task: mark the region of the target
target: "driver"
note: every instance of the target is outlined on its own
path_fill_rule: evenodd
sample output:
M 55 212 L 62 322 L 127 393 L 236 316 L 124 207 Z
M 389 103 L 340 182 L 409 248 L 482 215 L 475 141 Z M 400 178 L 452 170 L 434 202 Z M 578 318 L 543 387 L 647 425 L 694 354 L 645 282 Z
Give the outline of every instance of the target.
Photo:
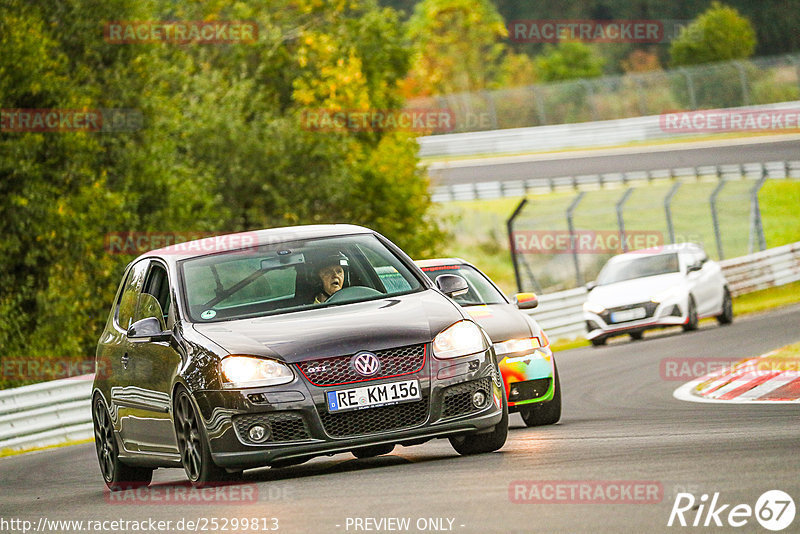
M 335 293 L 344 287 L 346 280 L 346 269 L 349 263 L 347 257 L 341 253 L 337 253 L 326 257 L 316 265 L 315 274 L 320 280 L 322 289 L 315 297 L 314 304 L 320 304 L 325 302 Z

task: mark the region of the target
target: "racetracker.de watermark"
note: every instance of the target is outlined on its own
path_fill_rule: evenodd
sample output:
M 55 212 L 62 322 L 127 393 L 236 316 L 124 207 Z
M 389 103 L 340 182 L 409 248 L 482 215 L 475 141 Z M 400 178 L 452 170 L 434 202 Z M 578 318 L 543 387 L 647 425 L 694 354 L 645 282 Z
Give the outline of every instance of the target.
M 171 232 L 116 232 L 106 233 L 104 247 L 107 253 L 113 254 L 139 255 L 151 250 L 160 249 L 160 253 L 181 255 L 182 254 L 223 252 L 240 250 L 246 252 L 257 250 L 258 240 L 257 234 L 253 232 L 245 232 L 234 234 L 220 235 L 208 232 Z
M 258 24 L 252 21 L 110 21 L 105 24 L 104 31 L 104 40 L 111 44 L 146 44 L 161 43 L 184 44 L 252 44 L 258 40 Z
M 615 254 L 627 251 L 636 251 L 644 249 L 651 249 L 664 245 L 664 234 L 659 231 L 630 231 L 623 234 L 617 231 L 583 230 L 572 232 L 565 230 L 517 230 L 512 233 L 513 251 L 518 254 L 565 254 L 569 253 L 592 254 Z
M 656 504 L 662 501 L 664 492 L 662 483 L 655 481 L 618 480 L 564 480 L 546 481 L 518 480 L 509 484 L 509 500 L 515 504 Z
M 95 372 L 100 377 L 107 377 L 110 370 L 110 362 L 102 358 L 97 360 L 84 358 L 53 358 L 41 356 L 33 356 L 29 357 L 14 357 L 4 358 L 0 364 L 0 371 L 3 379 L 8 380 L 42 381 L 62 379 L 93 380 Z
M 0 132 L 108 132 L 131 132 L 142 129 L 143 124 L 143 116 L 140 110 L 124 108 L 105 108 L 89 110 L 59 109 L 28 109 L 15 108 L 11 109 L 0 109 Z
M 774 131 L 792 132 L 800 130 L 800 109 L 749 110 L 745 109 L 730 110 L 724 109 L 671 112 L 661 114 L 659 118 L 660 129 L 665 132 L 676 133 L 709 133 L 747 131 L 747 132 Z
M 174 505 L 178 506 L 193 505 L 232 505 L 253 504 L 272 498 L 267 495 L 260 496 L 258 484 L 248 483 L 238 484 L 224 483 L 210 484 L 201 488 L 194 487 L 189 483 L 178 484 L 145 486 L 140 483 L 131 483 L 129 487 L 120 491 L 114 491 L 104 490 L 105 501 L 109 504 L 122 505 Z M 276 493 L 274 500 L 286 499 L 285 487 L 283 493 Z
M 685 25 L 685 21 L 667 20 L 608 20 L 562 19 L 557 20 L 540 19 L 536 20 L 514 20 L 507 24 L 509 39 L 517 43 L 545 43 L 572 42 L 601 43 L 648 43 L 653 44 L 669 42 L 680 30 Z
M 767 358 L 760 360 L 750 360 L 745 363 L 730 359 L 716 358 L 671 357 L 662 359 L 659 366 L 661 380 L 670 381 L 686 381 L 712 375 L 745 375 L 755 377 L 767 377 L 782 373 L 800 373 L 800 359 L 789 359 L 775 360 Z
M 327 132 L 367 132 L 393 130 L 426 133 L 436 133 L 452 131 L 456 126 L 456 120 L 455 113 L 449 109 L 432 109 L 374 110 L 344 110 L 312 109 L 303 111 L 301 118 L 301 125 L 305 130 Z M 478 118 L 473 120 L 477 126 L 487 121 Z

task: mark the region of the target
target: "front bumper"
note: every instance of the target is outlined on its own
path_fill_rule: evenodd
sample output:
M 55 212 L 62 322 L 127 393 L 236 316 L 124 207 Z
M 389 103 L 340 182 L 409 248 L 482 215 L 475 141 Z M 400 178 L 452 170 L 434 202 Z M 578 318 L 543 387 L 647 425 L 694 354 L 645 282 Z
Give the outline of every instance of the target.
M 685 324 L 688 320 L 686 307 L 684 303 L 671 299 L 671 300 L 659 303 L 643 303 L 606 310 L 601 314 L 584 311 L 583 315 L 587 329 L 586 339 L 591 340 L 596 338 L 607 337 L 634 332 L 641 332 L 649 329 L 681 325 Z M 639 319 L 615 322 L 611 320 L 611 314 L 623 308 L 631 309 L 635 307 L 645 307 L 647 315 Z
M 553 355 L 549 345 L 534 350 L 527 354 L 515 354 L 504 357 L 500 362 L 500 369 L 502 374 L 510 411 L 515 411 L 515 407 L 521 405 L 552 400 L 554 392 L 554 385 L 553 380 L 554 372 Z
M 213 460 L 220 466 L 235 469 L 262 466 L 282 460 L 338 453 L 369 445 L 388 444 L 415 444 L 431 439 L 492 429 L 502 418 L 502 383 L 493 352 L 491 348 L 483 353 L 452 360 L 437 360 L 428 356 L 420 370 L 399 377 L 381 378 L 348 385 L 316 386 L 295 368 L 296 379 L 287 385 L 257 388 L 197 391 L 194 395 L 205 423 Z M 373 384 L 386 383 L 412 379 L 419 381 L 422 400 L 393 405 L 368 408 L 340 413 L 328 413 L 326 392 Z M 263 443 L 252 443 L 247 434 L 248 425 L 267 423 L 271 438 Z M 483 406 L 476 408 L 470 402 L 476 389 L 486 390 L 487 399 Z

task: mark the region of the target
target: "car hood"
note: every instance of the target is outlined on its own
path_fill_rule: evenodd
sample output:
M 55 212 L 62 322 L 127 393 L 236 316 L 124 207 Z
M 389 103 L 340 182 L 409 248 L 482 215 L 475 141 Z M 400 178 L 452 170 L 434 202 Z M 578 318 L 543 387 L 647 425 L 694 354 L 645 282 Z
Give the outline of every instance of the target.
M 670 273 L 650 277 L 634 279 L 595 287 L 589 294 L 588 300 L 602 305 L 607 308 L 648 301 L 659 293 L 674 287 L 685 284 L 682 273 Z
M 290 363 L 351 354 L 363 350 L 377 351 L 390 348 L 431 342 L 438 333 L 464 317 L 457 305 L 433 289 L 396 297 L 279 315 L 204 324 L 194 323 L 193 328 L 231 354 L 252 354 L 272 357 Z
M 474 306 L 468 306 L 463 308 L 488 334 L 493 343 L 502 342 L 512 339 L 526 338 L 535 335 L 526 316 L 514 306 L 509 304 L 496 304 L 498 305 Z

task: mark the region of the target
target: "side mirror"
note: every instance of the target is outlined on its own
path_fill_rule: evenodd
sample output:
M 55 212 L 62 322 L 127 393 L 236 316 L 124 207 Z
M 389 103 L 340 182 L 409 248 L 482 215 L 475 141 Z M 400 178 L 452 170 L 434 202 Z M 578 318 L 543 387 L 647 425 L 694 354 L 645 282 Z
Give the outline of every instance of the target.
M 687 267 L 687 273 L 695 272 L 698 271 L 702 270 L 703 266 L 703 262 L 698 262 Z
M 539 303 L 536 294 L 532 293 L 520 293 L 515 295 L 514 299 L 514 303 L 518 309 L 524 310 L 525 309 L 533 309 L 537 307 Z
M 158 319 L 154 317 L 147 317 L 132 324 L 127 331 L 127 336 L 130 338 L 148 338 L 152 341 L 157 342 L 171 340 L 172 332 L 168 330 L 162 330 L 161 325 Z
M 438 289 L 447 296 L 451 298 L 465 294 L 469 291 L 469 286 L 466 280 L 460 276 L 448 274 L 443 274 L 436 278 L 435 283 Z
M 586 282 L 585 286 L 588 292 L 591 292 L 597 285 L 596 281 L 591 281 L 587 283 Z

